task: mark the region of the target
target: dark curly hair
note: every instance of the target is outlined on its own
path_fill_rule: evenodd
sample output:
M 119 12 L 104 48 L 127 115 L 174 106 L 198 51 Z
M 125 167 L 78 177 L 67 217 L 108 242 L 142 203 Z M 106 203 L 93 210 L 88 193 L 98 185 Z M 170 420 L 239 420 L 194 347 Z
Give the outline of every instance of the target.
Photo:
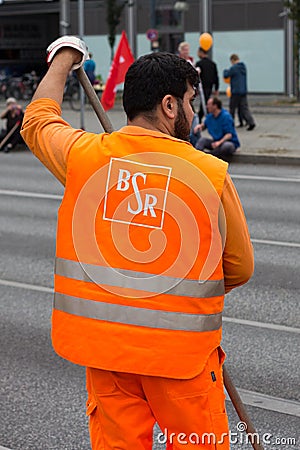
M 170 95 L 182 99 L 188 87 L 188 83 L 198 89 L 199 77 L 198 73 L 190 63 L 176 55 L 165 52 L 157 52 L 142 56 L 133 63 L 128 70 L 125 79 L 123 98 L 123 106 L 129 120 L 132 120 L 141 113 L 146 113 L 154 110 L 164 97 L 166 95 Z

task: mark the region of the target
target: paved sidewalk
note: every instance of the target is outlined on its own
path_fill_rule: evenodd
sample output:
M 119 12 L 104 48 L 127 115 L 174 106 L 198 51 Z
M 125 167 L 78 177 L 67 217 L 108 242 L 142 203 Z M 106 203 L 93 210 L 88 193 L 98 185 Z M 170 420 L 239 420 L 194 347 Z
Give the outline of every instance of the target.
M 247 132 L 246 128 L 238 128 L 237 130 L 241 145 L 236 154 L 231 158 L 231 162 L 256 163 L 289 164 L 300 164 L 300 103 L 296 103 L 285 97 L 272 95 L 248 95 L 249 106 L 256 123 L 255 129 Z M 116 129 L 125 124 L 126 119 L 120 102 L 116 102 L 115 108 L 109 111 L 108 114 L 113 124 Z M 228 109 L 229 98 L 221 95 L 223 106 Z M 96 130 L 99 130 L 99 126 L 96 121 Z M 87 124 L 92 124 L 87 120 Z
M 237 162 L 285 164 L 300 164 L 300 103 L 296 103 L 285 97 L 272 95 L 248 95 L 249 106 L 257 125 L 254 130 L 248 131 L 244 128 L 238 128 L 237 130 L 241 145 L 236 154 L 233 155 L 231 162 Z M 126 124 L 126 117 L 119 99 L 113 109 L 108 111 L 108 115 L 115 129 L 118 129 Z M 98 119 L 90 105 L 84 113 L 84 128 L 88 131 L 95 132 L 99 132 L 103 131 Z M 71 111 L 68 101 L 63 104 L 63 116 L 72 126 L 80 128 L 82 124 L 80 112 Z M 224 107 L 228 110 L 228 97 L 221 95 Z M 0 110 L 4 109 L 4 105 L 0 104 Z M 22 105 L 26 108 L 26 102 Z
M 300 164 L 300 103 L 293 102 L 288 98 L 283 96 L 269 95 L 248 95 L 248 101 L 249 107 L 254 117 L 256 124 L 255 130 L 247 131 L 245 127 L 236 129 L 238 134 L 241 146 L 231 160 L 232 162 L 255 163 L 292 164 Z M 223 106 L 228 110 L 229 99 L 221 95 Z
M 274 114 L 268 114 L 256 113 L 253 107 L 253 115 L 257 124 L 254 130 L 248 131 L 244 128 L 238 128 L 237 130 L 241 146 L 231 160 L 237 162 L 268 163 L 283 163 L 300 164 L 300 115 Z

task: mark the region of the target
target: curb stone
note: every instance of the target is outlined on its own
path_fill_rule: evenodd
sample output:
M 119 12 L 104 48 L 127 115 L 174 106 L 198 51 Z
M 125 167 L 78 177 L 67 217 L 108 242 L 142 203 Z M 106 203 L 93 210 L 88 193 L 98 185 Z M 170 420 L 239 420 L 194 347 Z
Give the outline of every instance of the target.
M 262 164 L 285 165 L 300 165 L 300 156 L 290 156 L 284 155 L 280 156 L 278 155 L 256 154 L 246 153 L 248 154 L 238 153 L 227 159 L 227 162 L 232 163 L 255 164 Z

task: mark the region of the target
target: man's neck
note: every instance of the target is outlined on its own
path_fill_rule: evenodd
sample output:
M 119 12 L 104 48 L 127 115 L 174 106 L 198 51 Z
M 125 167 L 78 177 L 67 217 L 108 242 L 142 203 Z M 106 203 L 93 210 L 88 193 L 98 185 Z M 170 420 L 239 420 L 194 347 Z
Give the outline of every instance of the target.
M 221 109 L 219 110 L 220 109 L 216 110 L 213 114 L 214 117 L 217 118 L 221 112 Z
M 144 116 L 139 116 L 130 121 L 129 119 L 127 123 L 129 127 L 130 126 L 136 126 L 144 128 L 150 130 L 163 133 L 168 135 L 172 135 L 170 130 L 168 128 L 167 124 L 162 121 L 154 120 L 153 121 Z

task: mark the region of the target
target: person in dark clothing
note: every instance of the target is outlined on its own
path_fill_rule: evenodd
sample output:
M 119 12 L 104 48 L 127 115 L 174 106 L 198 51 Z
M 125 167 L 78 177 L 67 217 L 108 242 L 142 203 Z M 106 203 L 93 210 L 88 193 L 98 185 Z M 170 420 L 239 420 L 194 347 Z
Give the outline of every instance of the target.
M 219 79 L 217 67 L 216 63 L 209 58 L 207 52 L 203 49 L 200 46 L 198 50 L 199 61 L 197 61 L 195 65 L 196 69 L 199 69 L 200 75 L 200 79 L 202 84 L 203 92 L 205 100 L 205 105 L 211 95 L 218 96 L 219 92 Z M 199 117 L 200 124 L 204 114 L 203 107 L 200 101 L 200 108 L 198 113 Z
M 252 115 L 249 110 L 247 96 L 247 72 L 246 65 L 240 61 L 238 54 L 232 54 L 230 57 L 230 61 L 232 65 L 230 69 L 225 69 L 223 72 L 223 78 L 230 78 L 230 82 L 231 94 L 229 106 L 230 113 L 234 120 L 235 114 L 235 110 L 238 109 L 238 114 L 240 122 L 239 126 L 242 127 L 244 119 L 248 126 L 247 130 L 252 131 L 256 126 Z
M 18 144 L 24 143 L 20 133 L 24 113 L 21 106 L 17 104 L 16 98 L 11 97 L 6 100 L 6 108 L 0 115 L 0 120 L 6 120 L 6 128 L 1 130 L 0 135 L 0 146 L 2 141 L 6 138 L 5 145 L 2 150 L 7 153 L 11 150 Z

